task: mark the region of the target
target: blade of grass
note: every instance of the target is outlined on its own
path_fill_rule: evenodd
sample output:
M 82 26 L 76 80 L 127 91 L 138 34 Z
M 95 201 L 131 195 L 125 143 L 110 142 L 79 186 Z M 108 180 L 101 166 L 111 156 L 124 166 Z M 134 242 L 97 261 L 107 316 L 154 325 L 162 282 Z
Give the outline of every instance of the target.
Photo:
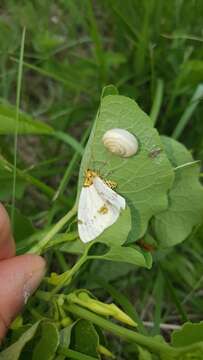
M 5 159 L 1 156 L 0 157 L 0 167 L 1 165 L 3 169 L 6 170 L 11 173 L 12 171 L 13 175 L 15 170 L 15 178 L 18 176 L 30 184 L 34 185 L 37 188 L 44 194 L 50 198 L 54 198 L 53 197 L 55 193 L 54 189 L 47 185 L 43 182 L 36 178 L 32 176 L 26 172 L 17 168 L 16 166 L 14 169 L 14 165 L 11 164 Z M 60 196 L 59 199 L 60 200 L 65 204 L 67 205 L 68 203 L 66 198 L 62 196 Z
M 167 105 L 166 108 L 164 116 L 162 119 L 160 128 L 161 128 L 162 132 L 164 129 L 164 127 L 166 123 L 170 116 L 171 112 L 171 111 L 174 107 L 175 101 L 179 93 L 181 86 L 183 73 L 182 71 L 182 67 L 180 66 L 179 70 L 179 74 L 176 77 L 173 83 L 173 85 L 171 95 Z
M 203 280 L 203 274 L 200 278 L 195 284 L 192 289 L 186 296 L 182 302 L 182 305 L 187 303 L 193 296 L 196 290 L 197 290 L 202 286 Z
M 50 78 L 54 80 L 67 86 L 69 86 L 69 84 L 68 80 L 59 75 L 52 72 L 48 70 L 44 69 L 39 66 L 33 65 L 29 63 L 24 61 L 23 63 L 24 67 L 25 67 L 32 70 L 36 71 L 37 73 Z M 19 62 L 17 58 L 11 57 L 10 59 L 17 63 Z
M 26 30 L 24 26 L 22 33 L 21 42 L 18 73 L 17 85 L 16 104 L 15 128 L 14 141 L 14 161 L 13 180 L 12 201 L 11 216 L 11 220 L 12 228 L 14 223 L 15 203 L 16 183 L 16 176 L 17 156 L 18 136 L 18 128 L 19 118 L 20 104 L 21 88 L 22 82 L 23 62 L 24 53 L 25 37 Z
M 201 42 L 203 42 L 203 38 L 201 37 L 196 36 L 187 34 L 188 35 L 184 34 L 178 34 L 178 35 L 164 33 L 159 35 L 163 37 L 163 38 L 176 40 L 178 39 L 191 40 Z
M 59 186 L 55 194 L 54 193 L 53 201 L 56 201 L 61 194 L 63 194 L 63 193 L 65 189 L 68 185 L 68 183 L 76 165 L 78 160 L 79 160 L 81 154 L 78 152 L 76 152 L 73 156 L 65 172 L 63 177 L 60 182 Z M 88 128 L 83 137 L 82 142 L 81 140 L 81 145 L 84 145 L 89 135 L 91 128 Z
M 102 38 L 99 32 L 97 21 L 94 15 L 93 8 L 91 0 L 87 0 L 87 12 L 88 16 L 89 28 L 92 40 L 94 45 L 95 51 L 95 57 L 97 64 L 99 68 L 100 77 L 101 87 L 105 84 L 106 80 L 106 68 L 105 59 L 102 42 Z
M 84 149 L 80 143 L 74 138 L 68 134 L 64 132 L 59 131 L 55 131 L 52 135 L 54 137 L 60 140 L 61 140 L 72 147 L 75 151 L 82 155 L 84 150 Z
M 173 301 L 180 316 L 182 321 L 184 322 L 188 321 L 188 318 L 183 306 L 182 305 L 179 300 L 177 296 L 174 288 L 171 282 L 168 277 L 163 268 L 161 268 L 162 272 L 163 275 L 166 283 L 167 290 L 168 290 L 172 300 Z
M 68 72 L 67 69 L 64 75 L 64 76 L 56 70 L 56 71 L 52 69 L 47 69 L 43 68 L 43 62 L 38 65 L 34 65 L 30 63 L 24 61 L 23 64 L 25 68 L 32 70 L 43 76 L 47 77 L 61 84 L 71 92 L 76 92 L 77 95 L 79 95 L 80 91 L 85 90 L 86 93 L 92 96 L 91 88 L 85 87 L 83 83 L 78 84 L 80 83 L 78 82 L 83 78 L 78 76 L 77 81 L 71 71 L 71 67 Z M 94 61 L 89 61 L 84 58 L 82 58 L 84 62 L 88 63 L 91 65 L 95 64 Z M 15 57 L 10 57 L 11 60 L 18 63 L 18 59 L 14 58 Z M 79 58 L 81 61 L 81 56 Z
M 162 79 L 158 79 L 157 82 L 156 90 L 155 94 L 154 99 L 150 113 L 150 115 L 153 125 L 155 125 L 157 121 L 157 120 L 160 110 L 163 98 L 163 96 L 164 84 Z
M 195 110 L 201 100 L 203 100 L 203 84 L 199 84 L 197 87 L 189 104 L 185 110 L 179 121 L 172 134 L 172 136 L 174 139 L 178 139 L 181 135 L 184 129 L 191 118 L 191 117 Z
M 137 77 L 138 78 L 142 77 L 145 71 L 146 56 L 148 49 L 149 42 L 150 36 L 150 23 L 149 25 L 151 12 L 153 9 L 153 2 L 151 1 L 149 2 L 143 2 L 143 9 L 144 13 L 142 25 L 141 29 L 138 35 L 138 40 L 136 45 L 135 64 L 134 70 Z
M 128 18 L 124 13 L 122 10 L 121 12 L 119 6 L 115 6 L 118 4 L 114 1 L 110 1 L 110 5 L 113 11 L 118 18 L 123 24 L 127 31 L 131 36 L 131 37 L 134 42 L 136 41 L 138 37 L 138 33 L 136 29 L 130 22 Z

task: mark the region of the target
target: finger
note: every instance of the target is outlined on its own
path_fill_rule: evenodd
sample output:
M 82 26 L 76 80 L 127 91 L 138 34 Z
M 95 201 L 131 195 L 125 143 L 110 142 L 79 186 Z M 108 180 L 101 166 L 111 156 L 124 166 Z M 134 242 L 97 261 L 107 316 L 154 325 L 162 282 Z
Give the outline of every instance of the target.
M 45 262 L 43 258 L 39 256 L 35 255 L 27 254 L 28 255 L 23 255 L 9 259 L 4 260 L 0 262 L 0 330 L 0 339 L 2 339 L 6 332 L 9 325 L 14 318 L 19 312 L 27 301 L 29 296 L 33 293 L 39 284 L 44 274 L 45 270 Z
M 11 227 L 9 217 L 5 209 L 1 203 L 0 204 L 0 260 L 5 259 L 11 257 L 15 255 L 15 243 L 13 237 L 12 238 Z

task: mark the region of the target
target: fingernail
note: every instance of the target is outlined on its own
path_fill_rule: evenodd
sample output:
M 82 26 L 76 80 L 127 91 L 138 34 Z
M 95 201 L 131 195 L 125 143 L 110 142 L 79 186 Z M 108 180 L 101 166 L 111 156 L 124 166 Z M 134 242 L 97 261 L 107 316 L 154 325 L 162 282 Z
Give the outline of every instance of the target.
M 33 267 L 33 270 L 26 274 L 26 279 L 23 286 L 23 294 L 24 304 L 26 304 L 29 298 L 35 291 L 38 287 L 45 273 L 46 269 L 46 265 L 45 260 L 41 257 L 37 256 L 37 263 L 38 263 L 36 268 Z M 35 256 L 37 255 L 32 255 Z
M 21 310 L 23 306 L 39 285 L 44 275 L 46 266 L 45 260 L 41 257 L 36 255 L 26 254 L 23 255 L 0 261 L 0 330 L 0 338 L 5 334 L 6 330 L 10 323 Z

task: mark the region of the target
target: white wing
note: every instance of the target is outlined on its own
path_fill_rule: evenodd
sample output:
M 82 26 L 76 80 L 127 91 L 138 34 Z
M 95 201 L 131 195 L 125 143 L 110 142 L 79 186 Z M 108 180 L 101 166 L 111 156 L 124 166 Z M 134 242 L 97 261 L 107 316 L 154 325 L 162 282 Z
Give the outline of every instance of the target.
M 104 181 L 103 181 L 98 176 L 94 178 L 93 183 L 98 193 L 102 198 L 105 201 L 109 203 L 120 211 L 122 209 L 124 210 L 126 206 L 126 202 L 124 198 L 118 194 L 108 186 L 106 185 Z
M 114 206 L 110 202 L 106 202 L 104 198 L 100 195 L 93 184 L 88 187 L 82 187 L 78 207 L 78 230 L 80 238 L 84 243 L 86 243 L 94 239 L 100 235 L 103 231 L 114 223 L 115 223 L 118 218 L 121 210 Z

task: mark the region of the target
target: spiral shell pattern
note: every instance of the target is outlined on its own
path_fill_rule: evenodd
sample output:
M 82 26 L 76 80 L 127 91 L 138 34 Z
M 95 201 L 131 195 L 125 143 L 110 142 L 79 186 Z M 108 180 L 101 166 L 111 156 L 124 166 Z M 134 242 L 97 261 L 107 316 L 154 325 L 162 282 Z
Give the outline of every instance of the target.
M 102 139 L 103 143 L 107 150 L 108 150 L 112 153 L 121 157 L 130 157 L 137 153 L 138 149 L 138 142 L 136 137 L 128 131 L 124 129 L 119 128 L 115 128 L 109 130 L 104 134 Z

